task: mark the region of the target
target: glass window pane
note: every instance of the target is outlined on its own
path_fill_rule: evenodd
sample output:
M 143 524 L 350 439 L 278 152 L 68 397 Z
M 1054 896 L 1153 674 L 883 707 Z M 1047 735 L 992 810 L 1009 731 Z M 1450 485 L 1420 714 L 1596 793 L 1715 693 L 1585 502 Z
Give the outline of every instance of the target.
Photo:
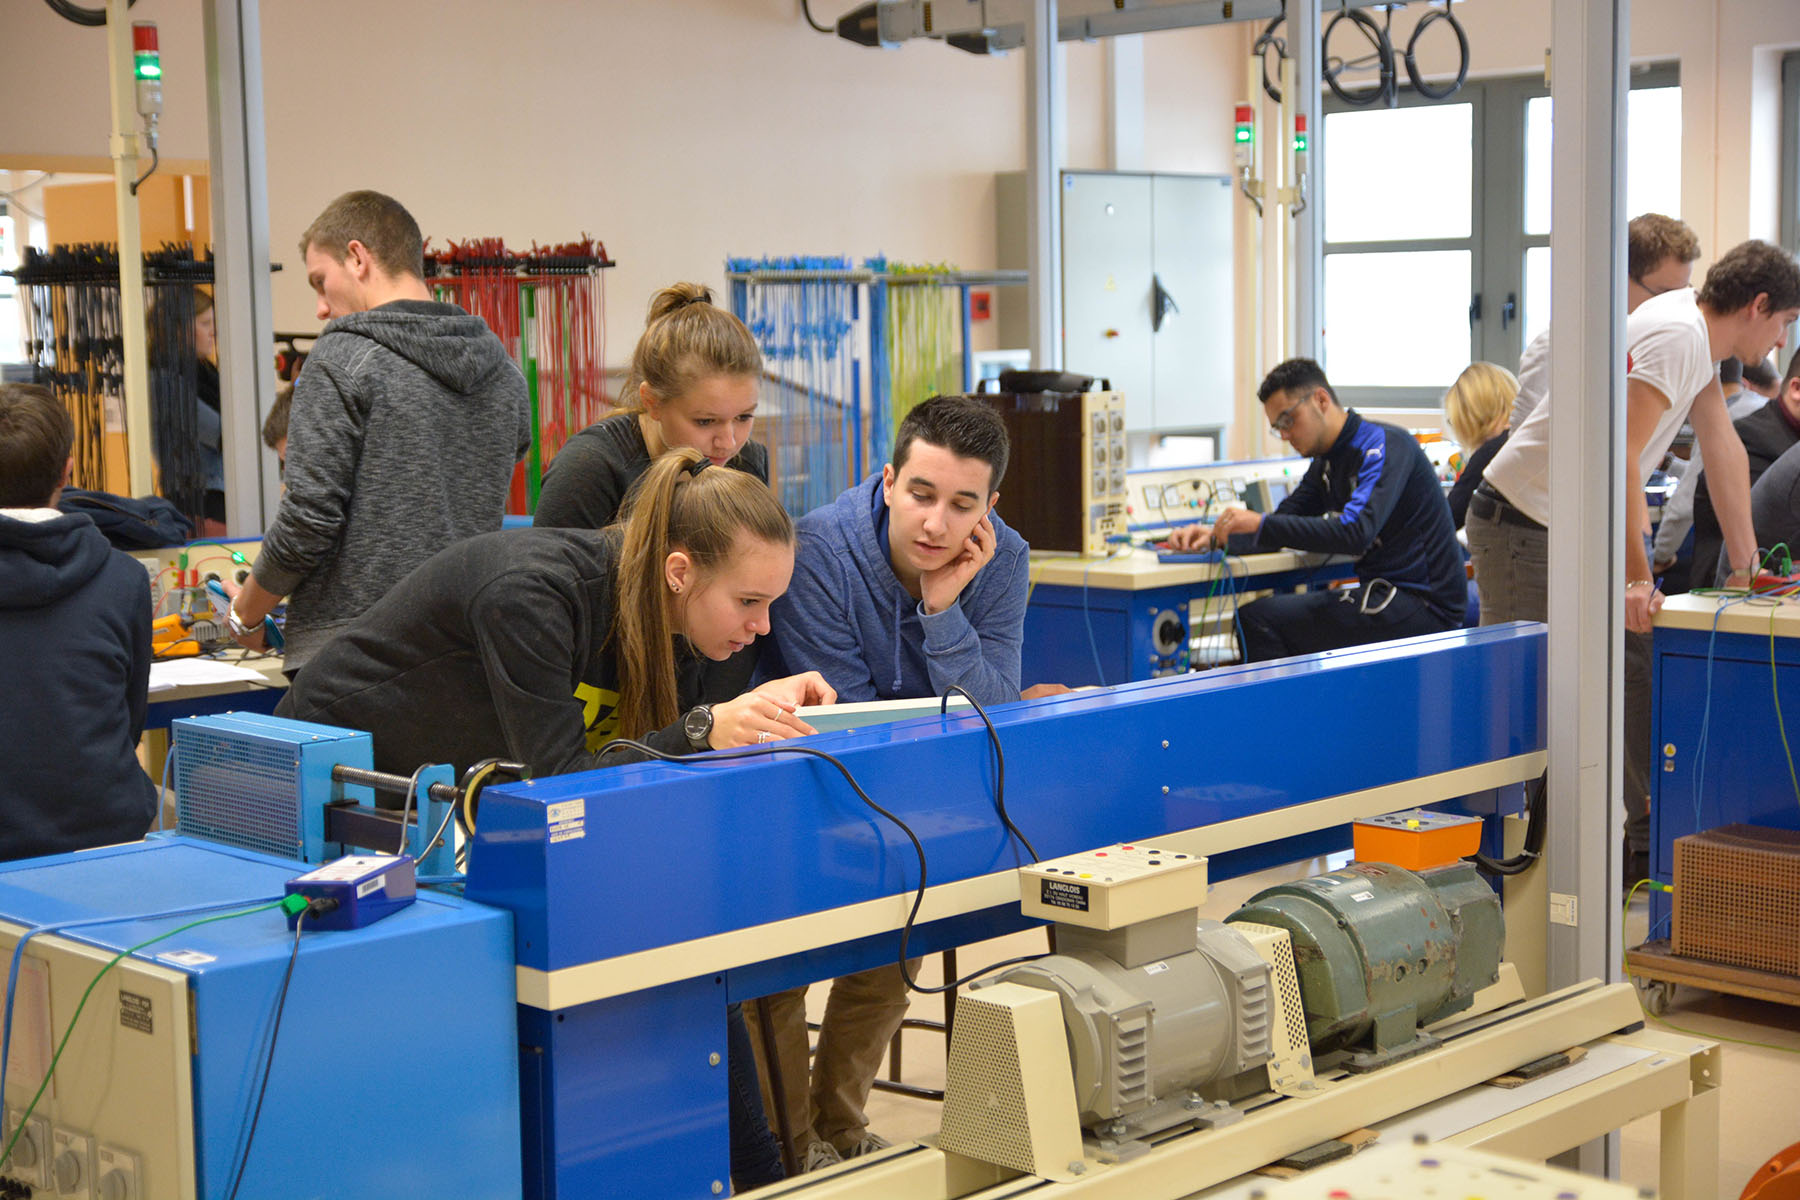
M 1679 87 L 1633 89 L 1629 94 L 1626 211 L 1629 217 L 1653 211 L 1678 218 L 1680 213 L 1681 158 L 1681 91 Z
M 1325 237 L 1327 241 L 1405 240 L 1470 236 L 1472 219 L 1472 105 L 1463 103 L 1384 110 L 1328 113 L 1325 118 Z
M 1466 251 L 1329 254 L 1324 259 L 1324 365 L 1335 386 L 1447 387 L 1471 361 L 1471 332 L 1467 314 L 1471 293 L 1471 253 Z
M 1542 235 L 1550 233 L 1551 181 L 1551 100 L 1548 96 L 1532 98 L 1526 102 L 1525 165 L 1525 233 L 1533 235 Z
M 1549 325 L 1550 307 L 1550 251 L 1546 246 L 1526 249 L 1524 262 L 1523 309 L 1521 314 L 1523 345 L 1527 345 Z
M 1628 98 L 1626 211 L 1629 218 L 1649 211 L 1680 217 L 1681 89 L 1677 87 L 1632 89 Z M 1550 233 L 1551 179 L 1551 98 L 1537 96 L 1526 103 L 1525 233 L 1541 235 Z

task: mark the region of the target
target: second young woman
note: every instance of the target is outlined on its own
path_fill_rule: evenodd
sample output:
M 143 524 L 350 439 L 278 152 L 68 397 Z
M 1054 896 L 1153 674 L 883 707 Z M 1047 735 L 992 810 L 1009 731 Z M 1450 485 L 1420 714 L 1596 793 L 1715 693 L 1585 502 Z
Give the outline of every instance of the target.
M 740 319 L 712 304 L 710 290 L 699 284 L 683 283 L 662 289 L 651 300 L 646 328 L 636 347 L 618 411 L 575 435 L 556 455 L 547 474 L 534 517 L 534 526 L 598 529 L 614 522 L 630 488 L 665 450 L 691 448 L 716 465 L 728 465 L 769 482 L 767 448 L 751 441 L 762 363 L 760 350 Z

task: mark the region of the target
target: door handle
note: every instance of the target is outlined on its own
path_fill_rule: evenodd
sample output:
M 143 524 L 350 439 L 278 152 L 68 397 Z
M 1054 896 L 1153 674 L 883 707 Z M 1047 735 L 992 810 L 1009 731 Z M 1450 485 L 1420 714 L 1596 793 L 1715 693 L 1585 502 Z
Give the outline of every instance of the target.
M 1153 274 L 1152 318 L 1153 332 L 1159 332 L 1167 316 L 1171 314 L 1179 314 L 1179 308 L 1171 294 L 1161 284 L 1159 276 Z
M 1468 309 L 1468 317 L 1471 328 L 1477 325 L 1482 315 L 1482 295 L 1478 293 L 1473 296 Z
M 1501 322 L 1503 331 L 1509 329 L 1511 324 L 1517 317 L 1517 298 L 1516 293 L 1509 293 L 1501 311 Z

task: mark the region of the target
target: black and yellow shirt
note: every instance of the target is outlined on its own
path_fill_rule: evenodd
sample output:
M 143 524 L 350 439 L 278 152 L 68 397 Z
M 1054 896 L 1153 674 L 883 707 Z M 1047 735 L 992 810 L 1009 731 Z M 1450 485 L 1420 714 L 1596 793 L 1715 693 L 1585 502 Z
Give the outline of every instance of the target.
M 526 762 L 539 777 L 630 761 L 639 756 L 622 751 L 599 758 L 598 753 L 618 732 L 619 670 L 609 639 L 616 609 L 617 530 L 529 529 L 483 535 L 452 545 L 411 573 L 306 665 L 277 711 L 283 715 L 370 731 L 378 769 L 407 774 L 423 763 L 453 762 L 459 770 L 486 757 L 503 757 Z M 724 673 L 688 651 L 683 642 L 676 650 L 679 708 L 733 698 L 740 690 L 735 672 Z M 690 751 L 679 720 L 640 739 L 671 754 Z

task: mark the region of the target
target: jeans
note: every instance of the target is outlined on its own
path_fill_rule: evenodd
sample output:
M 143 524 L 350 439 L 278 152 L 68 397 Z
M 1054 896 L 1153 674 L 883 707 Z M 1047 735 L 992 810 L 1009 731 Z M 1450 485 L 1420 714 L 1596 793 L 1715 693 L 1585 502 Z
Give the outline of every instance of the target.
M 1474 569 L 1483 625 L 1522 620 L 1545 622 L 1547 617 L 1548 530 L 1503 522 L 1492 515 L 1479 515 L 1473 502 L 1465 524 Z
M 785 1179 L 779 1144 L 770 1129 L 762 1103 L 755 1062 L 740 1004 L 734 1002 L 727 1006 L 727 1044 L 730 1092 L 729 1107 L 730 1170 L 735 1190 L 745 1190 Z
M 1362 601 L 1368 588 L 1351 590 L 1332 590 L 1270 596 L 1245 605 L 1237 615 L 1243 630 L 1243 661 L 1256 662 L 1455 629 L 1456 622 L 1430 608 L 1416 593 L 1396 590 L 1380 612 L 1362 612 Z M 1378 584 L 1374 601 L 1377 605 L 1388 588 Z

